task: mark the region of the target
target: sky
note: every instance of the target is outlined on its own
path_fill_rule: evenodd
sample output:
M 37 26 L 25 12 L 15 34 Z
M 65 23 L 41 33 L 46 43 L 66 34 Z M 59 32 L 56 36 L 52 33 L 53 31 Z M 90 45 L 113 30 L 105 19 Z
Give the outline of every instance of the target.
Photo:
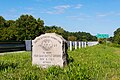
M 1 0 L 0 3 L 0 16 L 2 16 L 7 20 L 15 20 L 19 18 L 22 14 L 27 14 L 31 15 L 37 19 L 38 18 L 44 20 L 45 26 L 51 26 L 55 25 L 63 28 L 64 30 L 72 32 L 76 32 L 78 31 L 91 33 L 92 35 L 103 34 L 108 34 L 111 36 L 113 36 L 115 30 L 120 27 L 120 0 Z

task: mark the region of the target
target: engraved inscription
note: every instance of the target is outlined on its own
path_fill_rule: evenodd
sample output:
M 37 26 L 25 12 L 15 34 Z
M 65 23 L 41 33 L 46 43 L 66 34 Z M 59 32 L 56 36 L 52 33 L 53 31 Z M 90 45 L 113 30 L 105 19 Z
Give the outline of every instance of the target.
M 47 51 L 49 51 L 53 46 L 53 44 L 51 40 L 48 39 L 44 39 L 46 40 L 43 40 L 41 45 L 39 46 L 43 47 L 41 48 Z

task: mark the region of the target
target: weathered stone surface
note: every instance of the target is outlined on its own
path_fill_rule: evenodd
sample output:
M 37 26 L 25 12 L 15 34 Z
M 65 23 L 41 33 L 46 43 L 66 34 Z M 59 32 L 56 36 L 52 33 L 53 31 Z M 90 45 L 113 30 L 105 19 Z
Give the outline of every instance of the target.
M 33 44 L 32 51 L 32 64 L 35 65 L 42 66 L 40 67 L 46 68 L 53 65 L 57 65 L 61 67 L 62 67 L 67 64 L 67 44 L 65 39 L 61 36 L 54 33 L 47 33 L 45 34 L 44 34 L 40 36 L 35 38 L 36 39 L 32 41 L 32 46 Z

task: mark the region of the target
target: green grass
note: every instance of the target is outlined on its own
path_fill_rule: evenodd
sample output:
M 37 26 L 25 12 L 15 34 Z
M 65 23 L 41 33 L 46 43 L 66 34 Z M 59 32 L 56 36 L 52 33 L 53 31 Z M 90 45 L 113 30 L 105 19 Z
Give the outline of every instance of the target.
M 30 52 L 18 53 L 2 55 L 0 57 L 0 80 L 120 80 L 120 48 L 110 47 L 109 46 L 105 47 L 104 45 L 96 45 L 98 46 L 89 47 L 76 50 L 72 51 L 68 51 L 69 59 L 69 64 L 65 67 L 64 68 L 56 67 L 54 66 L 47 69 L 43 69 L 35 66 L 32 66 L 31 61 L 31 54 Z

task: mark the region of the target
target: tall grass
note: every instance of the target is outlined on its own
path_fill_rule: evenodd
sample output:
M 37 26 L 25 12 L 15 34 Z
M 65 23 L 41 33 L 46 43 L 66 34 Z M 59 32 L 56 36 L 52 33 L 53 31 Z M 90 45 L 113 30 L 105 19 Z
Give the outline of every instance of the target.
M 72 51 L 68 51 L 69 59 L 69 64 L 63 68 L 57 67 L 59 66 L 54 66 L 47 69 L 43 69 L 35 66 L 32 66 L 31 61 L 31 52 L 18 53 L 14 54 L 1 55 L 0 58 L 0 80 L 120 80 L 120 48 L 116 48 L 102 45 L 96 45 L 98 46 L 89 47 L 76 50 Z

